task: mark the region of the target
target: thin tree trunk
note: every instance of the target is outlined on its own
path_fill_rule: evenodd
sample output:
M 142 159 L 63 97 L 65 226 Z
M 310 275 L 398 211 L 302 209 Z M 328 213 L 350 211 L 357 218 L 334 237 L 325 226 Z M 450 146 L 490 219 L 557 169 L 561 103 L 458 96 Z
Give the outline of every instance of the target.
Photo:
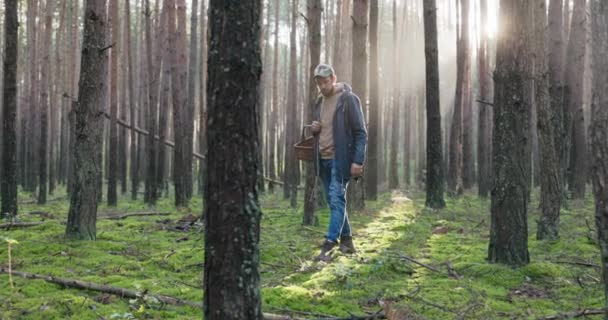
M 137 111 L 139 107 L 139 104 L 136 98 L 135 77 L 135 65 L 133 59 L 134 47 L 131 41 L 131 23 L 130 0 L 125 0 L 125 42 L 126 44 L 125 49 L 127 53 L 128 77 L 128 94 L 130 117 L 130 121 L 133 125 L 137 123 Z M 130 166 L 131 188 L 131 199 L 136 201 L 139 185 L 139 174 L 138 147 L 140 142 L 137 134 L 133 129 L 130 133 Z M 138 39 L 136 35 L 136 43 Z
M 444 177 L 442 147 L 440 103 L 439 80 L 438 44 L 437 33 L 437 9 L 435 0 L 424 0 L 423 5 L 424 14 L 426 77 L 427 139 L 426 157 L 427 161 L 426 166 L 427 170 L 426 177 L 426 197 L 425 206 L 432 208 L 441 208 L 445 207 L 444 194 Z
M 158 130 L 159 136 L 163 141 L 168 135 L 168 129 L 169 115 L 172 109 L 171 96 L 171 50 L 170 46 L 165 46 L 160 43 L 168 43 L 170 35 L 167 19 L 169 10 L 167 6 L 171 5 L 171 2 L 165 1 L 157 28 L 158 39 L 156 45 L 159 52 L 156 52 L 156 63 L 162 66 L 162 77 L 160 80 L 160 105 L 158 117 Z M 162 145 L 158 145 L 157 170 L 156 176 L 157 182 L 157 186 L 161 194 L 165 184 L 165 175 L 166 161 L 168 149 Z
M 199 136 L 199 153 L 206 155 L 206 102 L 207 56 L 207 17 L 206 0 L 201 0 L 201 16 L 200 23 L 201 27 L 200 38 L 201 47 L 200 54 L 200 64 L 199 68 L 200 72 L 200 76 L 199 101 L 200 101 L 199 116 L 200 129 Z M 199 191 L 202 195 L 205 183 L 205 161 L 199 161 Z M 262 187 L 259 192 L 263 192 L 263 172 L 258 179 L 261 183 L 258 184 Z M 261 157 L 261 151 L 260 153 L 260 158 L 258 163 L 263 163 Z M 261 123 L 257 122 L 260 129 L 261 129 Z M 263 103 L 260 103 L 260 108 L 263 108 Z M 262 130 L 259 130 L 261 138 Z M 263 91 L 261 91 L 261 95 L 263 98 Z M 258 111 L 258 119 L 260 113 Z M 258 140 L 261 144 L 261 139 Z M 262 168 L 260 165 L 260 172 Z
M 17 93 L 18 85 L 17 81 L 18 61 L 18 7 L 17 0 L 8 0 L 5 4 L 4 29 L 4 40 L 5 49 L 3 59 L 3 77 L 2 88 L 3 92 L 2 105 L 3 120 L 2 151 L 2 177 L 0 185 L 1 203 L 0 219 L 18 215 L 17 189 L 16 134 Z
M 469 32 L 470 0 L 461 0 L 462 12 L 461 10 L 462 20 L 462 41 L 461 43 L 464 57 L 463 78 L 462 106 L 462 181 L 464 189 L 470 189 L 474 187 L 475 181 L 475 160 L 473 148 L 473 109 L 471 101 L 471 97 L 473 89 L 472 86 L 470 37 Z
M 393 83 L 392 102 L 392 108 L 391 125 L 389 126 L 391 129 L 391 139 L 389 155 L 389 189 L 395 189 L 399 188 L 398 157 L 400 113 L 400 81 L 401 77 L 400 72 L 400 68 L 393 68 L 392 79 Z M 397 19 L 397 1 L 393 0 L 393 57 L 394 66 L 399 64 L 400 38 L 398 35 L 399 31 Z
M 275 150 L 276 150 L 276 135 L 278 123 L 277 124 L 279 103 L 278 85 L 280 81 L 278 81 L 279 77 L 279 31 L 280 9 L 280 5 L 282 1 L 275 1 L 274 41 L 273 52 L 273 64 L 272 71 L 273 69 L 272 94 L 272 108 L 269 112 L 270 117 L 268 123 L 268 131 L 269 137 L 268 144 L 269 152 L 267 160 L 268 162 L 268 175 L 270 179 L 276 180 L 276 162 L 277 162 Z M 269 182 L 268 187 L 270 192 L 274 193 L 274 183 Z
M 367 110 L 367 92 L 368 82 L 367 78 L 368 60 L 368 55 L 367 46 L 368 40 L 369 10 L 369 0 L 354 0 L 353 5 L 353 14 L 352 19 L 353 23 L 352 40 L 352 75 L 353 77 L 352 82 L 353 90 L 360 99 L 363 110 Z M 350 210 L 359 211 L 365 208 L 365 175 L 357 179 L 352 179 L 348 186 L 347 199 L 347 205 Z M 365 122 L 365 115 L 363 121 Z
M 478 103 L 479 110 L 478 149 L 478 164 L 479 168 L 478 177 L 478 193 L 480 197 L 485 198 L 489 195 L 492 183 L 491 176 L 491 160 L 492 111 L 491 107 L 483 103 Z M 490 93 L 491 78 L 489 64 L 489 41 L 487 32 L 481 32 L 481 44 L 478 50 L 479 66 L 479 92 L 480 100 L 486 102 L 492 101 Z M 487 1 L 480 0 L 481 30 L 488 24 L 488 10 Z
M 188 83 L 188 98 L 186 106 L 184 121 L 185 123 L 184 127 L 185 143 L 186 145 L 184 153 L 185 186 L 186 198 L 190 200 L 193 194 L 193 166 L 192 157 L 186 156 L 193 153 L 194 126 L 195 112 L 196 103 L 195 98 L 196 88 L 197 62 L 198 46 L 197 42 L 198 18 L 198 0 L 191 0 L 191 6 L 192 10 L 190 22 L 190 53 L 189 60 Z
M 176 11 L 171 5 L 171 10 L 167 12 L 168 16 L 168 24 L 170 32 L 169 45 L 172 51 L 171 68 L 172 97 L 173 105 L 173 124 L 175 140 L 173 174 L 175 189 L 175 203 L 176 207 L 184 207 L 188 205 L 186 181 L 192 175 L 187 173 L 186 157 L 185 153 L 187 150 L 185 122 L 185 118 L 187 110 L 187 102 L 184 87 L 187 86 L 187 63 L 185 50 L 186 32 L 185 4 L 184 0 L 177 0 L 176 7 Z M 192 159 L 188 155 L 187 159 Z
M 317 91 L 316 84 L 313 79 L 314 69 L 320 62 L 321 28 L 321 17 L 322 7 L 321 0 L 307 0 L 307 16 L 310 62 L 308 76 L 308 95 L 307 106 L 309 107 L 306 113 L 306 123 L 310 124 L 314 119 L 314 112 L 312 107 L 317 98 Z M 317 177 L 315 166 L 312 162 L 306 162 L 306 172 L 305 191 L 303 225 L 311 225 L 315 223 L 315 211 L 317 195 L 316 189 Z
M 297 104 L 298 88 L 297 80 L 298 78 L 296 36 L 297 38 L 297 20 L 299 16 L 298 5 L 298 0 L 292 0 L 290 44 L 290 59 L 287 96 L 287 108 L 289 108 L 285 113 L 286 117 L 285 138 L 285 161 L 284 182 L 283 189 L 285 198 L 290 198 L 291 207 L 296 207 L 297 203 L 297 165 L 298 165 L 293 146 L 297 141 L 298 132 L 299 125 L 296 124 L 297 116 Z
M 147 49 L 146 52 L 146 59 L 148 91 L 148 99 L 146 99 L 147 109 L 147 127 L 151 136 L 147 138 L 146 147 L 146 161 L 147 165 L 145 185 L 145 202 L 153 206 L 158 198 L 156 175 L 156 144 L 153 138 L 157 130 L 157 124 L 156 120 L 157 108 L 158 74 L 154 66 L 154 62 L 152 58 L 152 51 L 151 18 L 151 12 L 149 6 L 149 0 L 144 0 L 145 22 L 145 40 Z
M 561 156 L 566 159 L 567 165 L 568 190 L 572 193 L 572 198 L 583 198 L 585 191 L 586 174 L 584 169 L 585 165 L 586 150 L 584 133 L 582 108 L 583 98 L 584 60 L 586 47 L 585 43 L 586 39 L 586 9 L 585 11 L 586 0 L 575 0 L 574 4 L 568 48 L 566 68 L 566 83 L 564 99 L 564 134 L 561 141 L 564 143 L 564 152 Z
M 117 1 L 110 1 L 109 8 L 109 26 L 111 30 L 112 39 L 111 42 L 113 46 L 110 53 L 111 64 L 110 69 L 110 114 L 111 118 L 110 125 L 109 155 L 108 180 L 108 192 L 107 196 L 108 206 L 117 206 L 117 186 L 118 164 L 118 124 L 117 126 L 118 114 L 118 64 L 120 53 L 119 36 L 120 24 L 118 12 L 118 5 Z
M 379 119 L 381 111 L 379 91 L 379 47 L 378 43 L 379 33 L 378 23 L 379 19 L 379 1 L 371 1 L 370 6 L 370 27 L 369 31 L 370 43 L 370 100 L 369 111 L 368 138 L 369 140 L 367 154 L 367 166 L 368 168 L 366 178 L 366 197 L 370 200 L 377 200 L 378 188 L 378 165 L 379 141 L 378 136 L 380 123 Z M 340 43 L 335 41 L 334 44 Z
M 71 195 L 70 206 L 66 228 L 66 237 L 73 239 L 94 240 L 96 236 L 96 221 L 99 186 L 98 182 L 101 178 L 101 154 L 103 119 L 100 115 L 99 101 L 103 101 L 105 73 L 107 69 L 106 30 L 106 0 L 85 0 L 85 16 L 81 73 L 79 85 L 80 87 L 78 100 L 75 104 L 75 132 L 76 139 L 74 147 L 74 189 Z
M 534 4 L 535 36 L 535 71 L 535 103 L 537 110 L 539 139 L 541 151 L 540 167 L 541 173 L 541 216 L 537 225 L 537 239 L 557 239 L 559 234 L 559 222 L 561 198 L 559 172 L 559 161 L 556 153 L 554 137 L 554 129 L 551 117 L 552 116 L 549 93 L 548 65 L 545 34 L 547 23 L 545 0 L 536 0 Z
M 468 48 L 464 42 L 469 38 L 464 34 L 468 34 L 468 17 L 461 18 L 465 11 L 464 7 L 468 7 L 468 0 L 461 0 L 461 17 L 459 20 L 458 28 L 460 35 L 457 39 L 457 78 L 453 112 L 450 133 L 448 184 L 448 191 L 450 195 L 460 195 L 463 191 L 462 171 L 463 161 L 463 146 L 462 139 L 463 131 L 462 127 L 463 107 L 463 103 L 464 91 L 466 87 L 466 63 L 468 55 Z

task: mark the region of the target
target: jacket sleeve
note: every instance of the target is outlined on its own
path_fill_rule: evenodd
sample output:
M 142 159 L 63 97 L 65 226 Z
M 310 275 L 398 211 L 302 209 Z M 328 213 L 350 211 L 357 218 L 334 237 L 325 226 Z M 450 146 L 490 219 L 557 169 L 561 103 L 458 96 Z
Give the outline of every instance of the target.
M 349 109 L 348 114 L 352 137 L 353 137 L 353 163 L 363 165 L 365 161 L 365 154 L 367 142 L 367 134 L 364 117 L 360 100 L 356 95 L 352 95 L 348 105 Z

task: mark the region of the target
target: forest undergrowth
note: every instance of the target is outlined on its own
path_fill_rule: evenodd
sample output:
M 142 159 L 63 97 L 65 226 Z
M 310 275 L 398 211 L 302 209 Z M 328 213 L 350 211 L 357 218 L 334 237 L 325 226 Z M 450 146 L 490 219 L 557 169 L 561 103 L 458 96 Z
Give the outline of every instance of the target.
M 377 201 L 368 201 L 366 211 L 350 214 L 357 254 L 346 256 L 335 250 L 331 263 L 315 262 L 314 257 L 319 252 L 328 220 L 328 209 L 318 210 L 319 226 L 302 226 L 302 203 L 294 210 L 279 194 L 263 196 L 261 200 L 264 214 L 261 229 L 261 286 L 264 312 L 308 319 L 381 313 L 401 319 L 530 319 L 589 308 L 600 308 L 603 304 L 599 251 L 596 240 L 592 198 L 570 202 L 567 208 L 562 210 L 560 240 L 551 242 L 535 240 L 536 220 L 539 216 L 538 191 L 533 194 L 529 210 L 529 247 L 531 264 L 518 269 L 486 263 L 489 232 L 489 200 L 482 200 L 471 194 L 448 200 L 446 210 L 424 209 L 424 194 L 417 190 L 383 193 Z M 63 238 L 69 203 L 64 192 L 57 192 L 45 206 L 32 204 L 33 195 L 20 193 L 20 222 L 44 222 L 28 228 L 0 229 L 0 268 L 8 269 L 8 240 L 17 240 L 11 247 L 11 270 L 114 286 L 135 291 L 139 297 L 127 298 L 94 291 L 67 288 L 41 280 L 34 280 L 13 276 L 12 283 L 6 273 L 0 274 L 0 319 L 201 319 L 201 308 L 164 304 L 151 295 L 164 295 L 198 303 L 202 302 L 203 248 L 203 225 L 197 220 L 202 210 L 200 197 L 193 199 L 189 208 L 175 210 L 172 198 L 162 198 L 154 209 L 123 196 L 115 209 L 100 204 L 96 241 L 72 241 Z M 165 213 L 169 215 L 135 216 L 120 219 L 108 219 L 118 214 L 144 211 Z

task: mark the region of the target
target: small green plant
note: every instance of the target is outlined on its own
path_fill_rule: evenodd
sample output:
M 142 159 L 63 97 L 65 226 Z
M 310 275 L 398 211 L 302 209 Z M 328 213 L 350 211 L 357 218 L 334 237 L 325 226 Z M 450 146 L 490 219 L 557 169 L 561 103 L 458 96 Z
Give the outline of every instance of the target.
M 8 266 L 9 282 L 12 290 L 13 288 L 14 290 L 14 285 L 12 277 L 12 262 L 11 249 L 12 245 L 16 245 L 20 243 L 18 241 L 13 239 L 5 238 L 6 243 L 7 241 L 8 249 Z

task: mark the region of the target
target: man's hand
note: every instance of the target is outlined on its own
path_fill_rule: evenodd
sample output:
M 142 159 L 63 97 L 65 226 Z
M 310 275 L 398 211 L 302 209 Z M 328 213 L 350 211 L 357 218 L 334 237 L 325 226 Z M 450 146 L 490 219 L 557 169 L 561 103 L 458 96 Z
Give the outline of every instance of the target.
M 313 134 L 316 134 L 320 132 L 321 130 L 321 123 L 318 121 L 313 121 L 311 125 L 311 129 Z
M 361 177 L 363 174 L 363 166 L 355 163 L 354 162 L 351 166 L 351 176 L 355 178 L 357 177 Z

